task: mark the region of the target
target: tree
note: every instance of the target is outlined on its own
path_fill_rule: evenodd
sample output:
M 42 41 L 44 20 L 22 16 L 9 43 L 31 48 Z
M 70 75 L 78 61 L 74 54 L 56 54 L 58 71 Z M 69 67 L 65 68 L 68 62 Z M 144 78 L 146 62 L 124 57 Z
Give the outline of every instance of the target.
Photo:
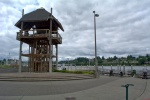
M 113 59 L 116 60 L 118 59 L 115 55 Z
M 102 60 L 105 60 L 104 56 L 102 56 Z
M 114 60 L 112 59 L 114 58 L 111 57 L 107 58 L 108 63 L 109 62 L 112 62 Z
M 97 57 L 98 65 L 102 65 L 103 61 L 99 56 Z
M 140 58 L 138 59 L 139 65 L 144 65 L 146 61 L 147 60 L 143 57 L 144 58 Z
M 4 62 L 6 62 L 6 59 L 3 59 Z
M 147 59 L 148 64 L 150 61 L 150 55 Z
M 128 55 L 127 58 L 127 60 L 133 60 L 133 59 L 132 55 Z
M 150 57 L 149 56 L 149 54 L 146 54 L 146 58 Z
M 119 58 L 118 60 L 119 66 L 121 63 L 121 58 Z

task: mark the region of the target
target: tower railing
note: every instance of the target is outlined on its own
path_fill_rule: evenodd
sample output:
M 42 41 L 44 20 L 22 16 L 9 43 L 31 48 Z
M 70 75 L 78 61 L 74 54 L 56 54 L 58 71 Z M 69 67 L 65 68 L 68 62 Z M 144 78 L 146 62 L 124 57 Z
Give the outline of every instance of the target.
M 21 30 L 18 32 L 17 33 L 16 39 L 19 40 L 22 38 L 34 38 L 32 37 L 37 38 L 48 38 L 49 36 L 49 31 L 51 30 L 47 29 L 33 29 L 31 30 L 25 30 L 21 31 Z M 52 31 L 52 39 L 56 39 L 57 40 L 61 43 L 62 43 L 62 38 L 60 34 L 59 35 L 58 31 Z

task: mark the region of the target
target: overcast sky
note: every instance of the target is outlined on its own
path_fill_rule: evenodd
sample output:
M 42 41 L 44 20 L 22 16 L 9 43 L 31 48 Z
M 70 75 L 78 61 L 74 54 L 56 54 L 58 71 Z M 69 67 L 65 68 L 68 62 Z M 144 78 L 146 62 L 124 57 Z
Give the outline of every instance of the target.
M 0 59 L 8 57 L 10 52 L 10 57 L 18 59 L 19 55 L 19 41 L 16 40 L 16 32 L 20 30 L 14 26 L 17 21 L 21 18 L 21 13 L 23 8 L 25 10 L 25 14 L 35 10 L 43 6 L 48 12 L 52 6 L 53 10 L 53 14 L 61 23 L 65 31 L 63 32 L 60 30 L 59 32 L 63 39 L 63 43 L 59 47 L 59 60 L 70 58 L 71 59 L 78 57 L 90 57 L 90 58 L 94 57 L 94 18 L 93 11 L 95 10 L 100 16 L 96 18 L 97 28 L 97 55 L 106 57 L 115 56 L 121 57 L 122 56 L 133 55 L 135 56 L 149 54 L 150 52 L 150 0 L 0 0 Z M 25 49 L 22 51 L 24 52 L 27 50 Z M 26 46 L 24 44 L 24 49 Z

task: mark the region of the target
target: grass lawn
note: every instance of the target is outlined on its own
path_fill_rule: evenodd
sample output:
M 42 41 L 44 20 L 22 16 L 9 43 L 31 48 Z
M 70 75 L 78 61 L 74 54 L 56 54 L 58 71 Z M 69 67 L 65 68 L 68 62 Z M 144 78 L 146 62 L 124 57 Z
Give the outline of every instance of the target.
M 12 66 L 8 65 L 0 65 L 0 68 L 12 68 Z

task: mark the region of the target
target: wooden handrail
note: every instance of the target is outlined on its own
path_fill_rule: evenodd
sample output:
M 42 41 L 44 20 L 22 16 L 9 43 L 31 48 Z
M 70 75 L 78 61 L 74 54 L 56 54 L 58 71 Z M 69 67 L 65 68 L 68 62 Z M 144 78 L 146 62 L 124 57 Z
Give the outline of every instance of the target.
M 48 35 L 49 31 L 47 32 L 48 31 L 43 32 L 42 31 L 40 35 L 40 33 L 36 33 L 32 34 L 34 33 L 29 34 L 30 31 L 33 31 L 31 30 L 30 29 L 28 33 L 26 33 L 23 29 L 23 33 L 22 31 L 18 32 L 17 31 L 17 35 L 16 39 L 18 40 L 22 37 L 49 37 L 49 33 Z M 56 39 L 60 42 L 62 42 L 62 38 L 60 34 L 59 35 L 58 31 L 53 31 L 51 32 L 56 32 L 56 34 L 52 34 L 52 39 Z M 49 30 L 47 29 L 37 29 L 40 30 Z
M 36 31 L 40 30 L 43 31 L 41 30 L 45 31 L 43 30 L 47 31 L 45 30 L 50 31 L 49 29 L 31 29 L 29 30 L 22 30 L 25 31 Z M 54 32 L 59 32 L 57 31 L 51 31 Z M 21 31 L 21 30 L 20 29 L 20 31 Z

